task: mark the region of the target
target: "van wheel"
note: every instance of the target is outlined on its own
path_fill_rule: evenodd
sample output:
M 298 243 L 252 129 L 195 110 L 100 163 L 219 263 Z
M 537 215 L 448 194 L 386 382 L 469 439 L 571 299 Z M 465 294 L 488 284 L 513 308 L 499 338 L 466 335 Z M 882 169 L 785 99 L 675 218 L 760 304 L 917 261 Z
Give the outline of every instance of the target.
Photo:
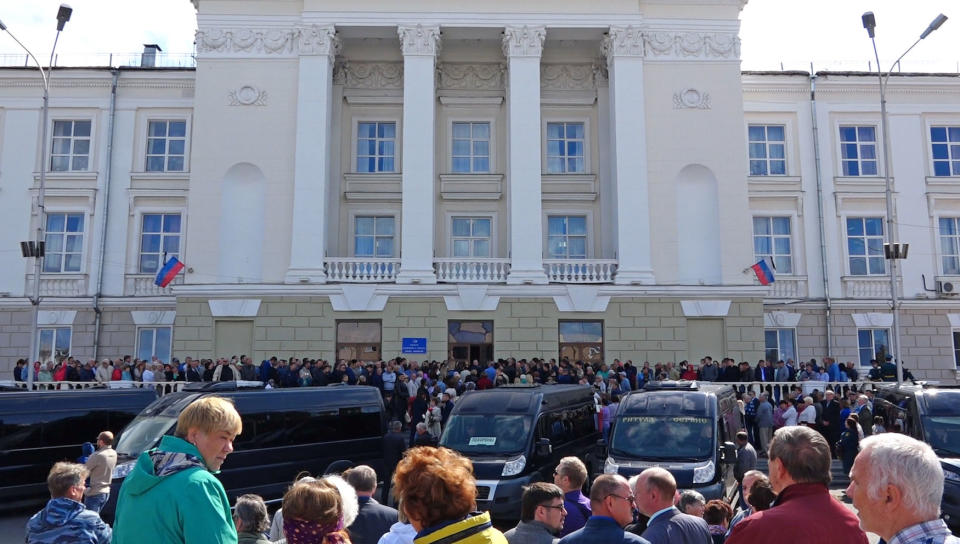
M 354 463 L 348 460 L 339 460 L 334 462 L 327 466 L 323 473 L 325 475 L 335 474 L 336 475 L 341 475 L 345 471 L 350 468 L 354 468 Z

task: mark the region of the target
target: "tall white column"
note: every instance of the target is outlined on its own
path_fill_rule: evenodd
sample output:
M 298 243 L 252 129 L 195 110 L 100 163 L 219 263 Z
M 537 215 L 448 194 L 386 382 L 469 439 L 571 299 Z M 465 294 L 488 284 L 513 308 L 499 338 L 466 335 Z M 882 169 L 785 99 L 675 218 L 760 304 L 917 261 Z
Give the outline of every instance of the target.
M 404 77 L 402 140 L 402 199 L 401 266 L 396 283 L 437 283 L 433 267 L 434 247 L 435 181 L 435 120 L 436 114 L 435 63 L 440 44 L 440 30 L 438 25 L 399 25 L 398 29 L 404 61 Z
M 542 196 L 541 162 L 542 158 L 540 115 L 540 64 L 545 34 L 545 26 L 511 26 L 504 29 L 503 48 L 508 68 L 507 95 L 507 119 L 508 141 L 507 174 L 509 190 L 511 257 L 511 269 L 507 281 L 511 284 L 533 283 L 544 284 L 548 282 L 543 267 Z
M 643 63 L 644 46 L 640 29 L 632 26 L 611 26 L 603 44 L 603 49 L 608 62 L 612 151 L 612 176 L 616 183 L 617 235 L 617 248 L 618 268 L 615 280 L 616 284 L 655 284 L 652 267 L 650 214 L 649 205 Z
M 340 48 L 334 25 L 315 25 L 301 30 L 299 53 L 298 94 L 294 167 L 294 191 L 290 262 L 285 278 L 285 283 L 325 283 L 326 277 L 323 267 L 326 246 L 327 192 L 330 176 L 332 96 L 332 75 L 334 59 Z

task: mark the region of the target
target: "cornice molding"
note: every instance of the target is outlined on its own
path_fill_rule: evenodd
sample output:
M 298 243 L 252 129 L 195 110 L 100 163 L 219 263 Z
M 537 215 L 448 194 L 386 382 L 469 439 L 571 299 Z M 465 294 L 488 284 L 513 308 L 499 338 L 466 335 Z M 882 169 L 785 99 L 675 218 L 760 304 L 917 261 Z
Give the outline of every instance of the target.
M 399 25 L 397 29 L 401 44 L 401 48 L 403 56 L 436 56 L 440 49 L 440 29 L 439 25 L 427 25 L 417 24 L 415 25 Z
M 508 58 L 517 57 L 540 58 L 542 54 L 546 30 L 546 26 L 532 26 L 525 25 L 521 26 L 505 26 L 504 31 L 502 46 L 504 56 Z
M 334 84 L 342 85 L 347 88 L 368 89 L 403 89 L 403 62 L 352 62 L 346 61 L 336 63 L 334 70 Z
M 597 85 L 595 78 L 595 64 L 541 64 L 541 89 L 549 90 L 579 91 L 596 89 Z
M 506 65 L 502 63 L 440 63 L 437 67 L 438 80 L 440 89 L 453 90 L 504 90 Z
M 327 56 L 332 63 L 336 55 L 340 53 L 342 46 L 334 25 L 330 24 L 326 25 L 313 25 L 299 28 L 297 32 L 298 36 L 297 44 L 299 53 L 305 55 Z
M 208 57 L 213 56 L 246 58 L 250 57 L 273 56 L 295 56 L 298 48 L 299 29 L 287 27 L 283 28 L 252 28 L 240 27 L 236 28 L 214 27 L 197 30 L 195 37 L 196 49 L 198 57 Z
M 643 33 L 646 57 L 651 59 L 664 60 L 709 60 L 724 59 L 737 60 L 740 56 L 740 40 L 735 32 L 696 32 L 651 30 Z
M 620 26 L 616 25 L 610 27 L 609 31 L 602 41 L 601 46 L 601 51 L 603 55 L 609 62 L 615 57 L 645 57 L 644 38 L 640 28 L 632 26 Z

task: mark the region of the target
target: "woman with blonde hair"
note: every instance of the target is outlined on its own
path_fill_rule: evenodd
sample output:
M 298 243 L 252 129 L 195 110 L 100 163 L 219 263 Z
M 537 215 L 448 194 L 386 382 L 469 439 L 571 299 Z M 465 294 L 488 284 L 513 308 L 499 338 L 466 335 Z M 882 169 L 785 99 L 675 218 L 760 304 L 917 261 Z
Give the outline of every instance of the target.
M 416 544 L 432 544 L 442 542 L 446 544 L 508 544 L 503 534 L 492 526 L 489 512 L 476 512 L 476 485 L 471 462 L 460 454 L 445 448 L 418 447 L 408 450 L 398 465 L 393 477 L 394 492 L 399 501 L 403 513 L 417 532 Z

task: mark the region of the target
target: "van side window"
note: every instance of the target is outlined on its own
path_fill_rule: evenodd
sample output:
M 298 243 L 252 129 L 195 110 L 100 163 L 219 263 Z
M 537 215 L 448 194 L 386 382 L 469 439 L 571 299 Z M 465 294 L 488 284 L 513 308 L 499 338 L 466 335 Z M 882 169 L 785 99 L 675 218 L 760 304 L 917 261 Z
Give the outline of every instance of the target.
M 286 411 L 247 413 L 242 415 L 243 432 L 237 438 L 234 445 L 238 449 L 256 449 L 364 438 L 380 438 L 380 415 L 375 410 L 367 413 L 358 407 L 317 411 Z

